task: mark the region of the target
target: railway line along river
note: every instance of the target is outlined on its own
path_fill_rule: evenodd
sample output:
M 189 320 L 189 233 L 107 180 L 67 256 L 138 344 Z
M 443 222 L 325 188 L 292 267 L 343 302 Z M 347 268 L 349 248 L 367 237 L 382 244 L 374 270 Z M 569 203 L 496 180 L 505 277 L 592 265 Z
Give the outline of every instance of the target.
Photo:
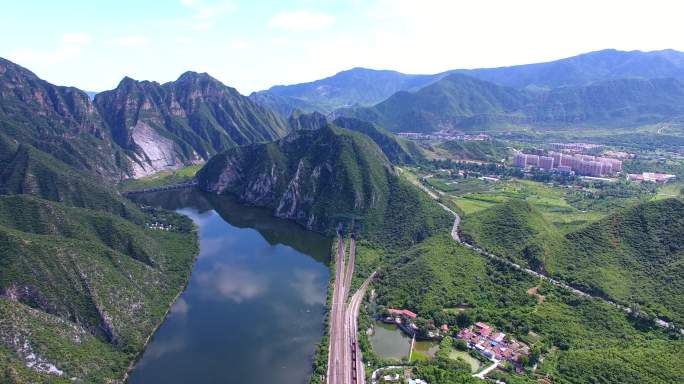
M 324 332 L 325 303 L 329 272 L 330 240 L 301 228 L 292 222 L 272 217 L 269 211 L 239 205 L 232 198 L 207 195 L 191 189 L 136 195 L 136 202 L 175 210 L 190 217 L 199 228 L 200 253 L 195 263 L 189 283 L 156 333 L 129 377 L 130 384 L 179 383 L 268 383 L 305 384 L 310 374 L 313 353 Z

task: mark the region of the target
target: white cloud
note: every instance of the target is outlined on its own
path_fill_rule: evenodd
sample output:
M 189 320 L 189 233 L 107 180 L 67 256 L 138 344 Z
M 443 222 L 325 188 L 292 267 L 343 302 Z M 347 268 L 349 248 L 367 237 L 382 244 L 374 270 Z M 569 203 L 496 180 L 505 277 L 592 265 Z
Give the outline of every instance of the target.
M 283 29 L 293 31 L 307 31 L 324 29 L 335 23 L 335 17 L 326 13 L 301 10 L 299 11 L 282 12 L 273 16 L 268 23 L 269 27 Z
M 201 22 L 193 24 L 192 28 L 196 30 L 202 31 L 207 30 L 211 28 L 215 25 L 215 22 L 211 21 L 203 21 L 205 22 Z
M 203 295 L 214 300 L 221 300 L 225 299 L 238 303 L 248 300 L 255 299 L 267 291 L 268 282 L 262 276 L 236 265 L 217 264 L 211 271 L 202 272 L 198 274 L 197 281 L 202 290 Z
M 197 30 L 207 30 L 213 28 L 218 20 L 227 14 L 234 12 L 236 8 L 235 4 L 229 1 L 209 2 L 198 0 L 181 0 L 181 4 L 191 9 L 195 12 L 192 17 L 191 28 Z
M 192 39 L 188 37 L 178 37 L 174 39 L 174 42 L 178 44 L 189 44 L 193 43 L 193 39 Z
M 23 63 L 26 65 L 32 65 L 36 63 L 54 64 L 76 58 L 81 54 L 83 46 L 87 45 L 91 41 L 91 37 L 87 34 L 79 33 L 72 33 L 62 35 L 61 39 L 54 49 L 48 50 L 39 50 L 22 48 L 15 51 L 9 56 L 15 60 Z
M 143 36 L 125 36 L 123 37 L 115 38 L 110 41 L 112 44 L 123 47 L 129 47 L 146 45 L 148 43 L 148 39 Z
M 245 40 L 233 40 L 230 44 L 230 48 L 235 49 L 243 49 L 248 47 L 249 45 L 249 43 Z
M 64 34 L 62 37 L 62 41 L 63 43 L 72 44 L 86 44 L 91 42 L 91 37 L 89 34 L 81 33 L 71 33 L 69 34 Z

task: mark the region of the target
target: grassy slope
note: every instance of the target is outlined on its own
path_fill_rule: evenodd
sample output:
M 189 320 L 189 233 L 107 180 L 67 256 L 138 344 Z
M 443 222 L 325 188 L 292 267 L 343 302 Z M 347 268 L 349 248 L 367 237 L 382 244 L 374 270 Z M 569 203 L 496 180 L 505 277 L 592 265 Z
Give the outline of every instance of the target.
M 542 285 L 539 291 L 546 296 L 542 304 L 526 293 L 527 289 L 540 283 L 529 276 L 493 263 L 456 244 L 446 234 L 432 238 L 412 248 L 394 260 L 393 267 L 383 272 L 377 285 L 380 303 L 387 306 L 412 308 L 424 318 L 432 318 L 438 323 L 445 322 L 455 327 L 462 326 L 461 322 L 488 321 L 529 343 L 556 351 L 549 354 L 537 373 L 551 376 L 555 382 L 565 383 L 604 382 L 652 383 L 675 382 L 683 373 L 681 366 L 667 356 L 680 354 L 684 345 L 681 341 L 668 341 L 665 334 L 633 321 L 620 311 L 598 301 L 582 299 L 550 286 Z M 464 303 L 471 307 L 464 312 L 444 310 Z
M 187 219 L 171 214 L 165 214 L 182 232 L 165 232 L 148 230 L 111 214 L 64 206 L 58 203 L 27 196 L 0 196 L 0 253 L 5 255 L 0 263 L 0 285 L 8 295 L 13 291 L 21 304 L 42 310 L 31 312 L 35 318 L 29 325 L 43 330 L 38 338 L 35 332 L 26 332 L 25 324 L 16 322 L 21 316 L 8 316 L 2 335 L 18 334 L 43 356 L 69 374 L 94 383 L 101 374 L 111 379 L 120 378 L 132 358 L 140 352 L 146 339 L 161 319 L 170 303 L 183 286 L 191 267 L 192 257 L 196 252 L 195 235 L 188 231 L 192 226 Z M 54 340 L 60 338 L 60 330 L 49 323 L 58 318 L 86 335 L 97 348 L 92 351 L 92 362 L 83 366 L 83 361 L 72 359 L 76 355 L 89 353 L 90 344 Z M 8 303 L 5 311 L 24 310 L 19 303 Z M 16 352 L 18 346 L 5 339 Z
M 453 159 L 462 160 L 475 160 L 499 162 L 504 159 L 507 158 L 510 153 L 505 144 L 497 140 L 475 141 L 464 141 L 452 140 L 441 144 L 439 147 L 445 149 Z
M 681 299 L 684 288 L 677 278 L 683 272 L 682 251 L 684 204 L 677 199 L 664 199 L 638 205 L 634 207 L 619 211 L 584 227 L 564 235 L 547 222 L 540 213 L 526 202 L 512 200 L 466 217 L 462 229 L 465 236 L 495 253 L 551 274 L 593 293 L 607 296 L 626 304 L 638 303 L 645 312 L 680 322 L 684 321 L 684 304 Z
M 340 127 L 348 129 L 365 134 L 374 141 L 393 164 L 414 164 L 425 159 L 424 151 L 415 142 L 401 138 L 372 123 L 367 122 L 352 118 L 346 118 L 342 117 L 335 120 L 334 124 Z
M 21 333 L 21 338 L 3 339 L 3 353 L 14 353 L 14 358 L 4 360 L 2 368 L 20 374 L 24 371 L 15 363 L 24 357 L 15 340 L 26 341 L 35 350 L 69 375 L 78 377 L 89 383 L 120 379 L 129 363 L 141 350 L 146 339 L 161 319 L 170 303 L 187 279 L 193 258 L 197 251 L 191 221 L 172 213 L 157 211 L 143 212 L 116 193 L 114 188 L 88 172 L 80 171 L 29 145 L 19 144 L 0 136 L 0 255 L 0 292 L 49 316 L 39 316 L 29 325 L 46 329 L 40 338 L 26 328 L 28 324 L 14 322 L 22 317 L 12 316 L 13 322 L 5 321 L 3 334 Z M 87 334 L 102 345 L 91 351 L 85 345 L 74 342 L 67 348 L 63 342 L 51 344 L 50 340 L 59 338 L 59 330 L 45 319 L 51 316 L 63 319 Z M 145 230 L 144 222 L 161 221 L 172 223 L 178 231 L 166 232 Z M 82 366 L 73 356 L 92 352 L 92 362 Z M 21 311 L 22 306 L 4 306 L 7 312 Z
M 202 166 L 203 165 L 192 165 L 172 171 L 162 171 L 155 174 L 137 179 L 128 179 L 121 182 L 118 186 L 121 191 L 128 191 L 139 190 L 183 183 L 191 181 Z

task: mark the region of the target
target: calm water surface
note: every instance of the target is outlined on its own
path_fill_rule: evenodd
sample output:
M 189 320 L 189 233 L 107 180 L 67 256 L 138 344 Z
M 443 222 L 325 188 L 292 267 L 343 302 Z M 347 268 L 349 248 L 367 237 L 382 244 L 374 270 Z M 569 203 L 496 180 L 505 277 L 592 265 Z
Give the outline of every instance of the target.
M 399 327 L 394 324 L 387 324 L 380 321 L 376 321 L 373 328 L 374 332 L 369 338 L 373 350 L 376 354 L 385 359 L 389 359 L 400 360 L 404 358 L 408 358 L 411 344 L 411 338 L 404 333 Z M 439 348 L 439 343 L 432 341 L 416 341 L 414 345 L 414 353 L 419 353 L 428 357 L 434 357 Z
M 369 338 L 373 351 L 381 357 L 387 359 L 391 359 L 400 360 L 405 357 L 408 357 L 411 342 L 411 338 L 404 333 L 395 324 L 386 324 L 380 321 L 376 321 L 373 328 L 374 332 Z
M 330 242 L 322 236 L 306 231 L 291 222 L 274 218 L 265 210 L 240 206 L 230 198 L 207 195 L 193 190 L 181 190 L 147 195 L 140 198 L 144 203 L 176 210 L 190 217 L 199 226 L 200 250 L 188 287 L 173 306 L 170 314 L 155 335 L 129 379 L 131 384 L 168 383 L 305 383 L 311 371 L 311 360 L 316 345 L 322 337 L 326 296 Z

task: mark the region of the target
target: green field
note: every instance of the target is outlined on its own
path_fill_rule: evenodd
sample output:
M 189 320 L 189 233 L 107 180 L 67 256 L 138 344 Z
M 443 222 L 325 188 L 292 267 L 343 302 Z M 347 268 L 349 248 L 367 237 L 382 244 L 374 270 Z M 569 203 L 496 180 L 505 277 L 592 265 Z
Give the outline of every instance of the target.
M 192 180 L 203 165 L 199 164 L 188 166 L 172 171 L 162 171 L 149 176 L 144 177 L 137 179 L 129 179 L 122 182 L 118 186 L 121 191 L 129 191 L 153 188 L 167 185 L 171 185 L 183 183 Z
M 481 363 L 476 359 L 472 357 L 469 353 L 465 351 L 461 351 L 453 349 L 449 353 L 449 358 L 456 360 L 460 359 L 464 361 L 469 364 L 471 368 L 471 372 L 476 373 L 481 367 Z

